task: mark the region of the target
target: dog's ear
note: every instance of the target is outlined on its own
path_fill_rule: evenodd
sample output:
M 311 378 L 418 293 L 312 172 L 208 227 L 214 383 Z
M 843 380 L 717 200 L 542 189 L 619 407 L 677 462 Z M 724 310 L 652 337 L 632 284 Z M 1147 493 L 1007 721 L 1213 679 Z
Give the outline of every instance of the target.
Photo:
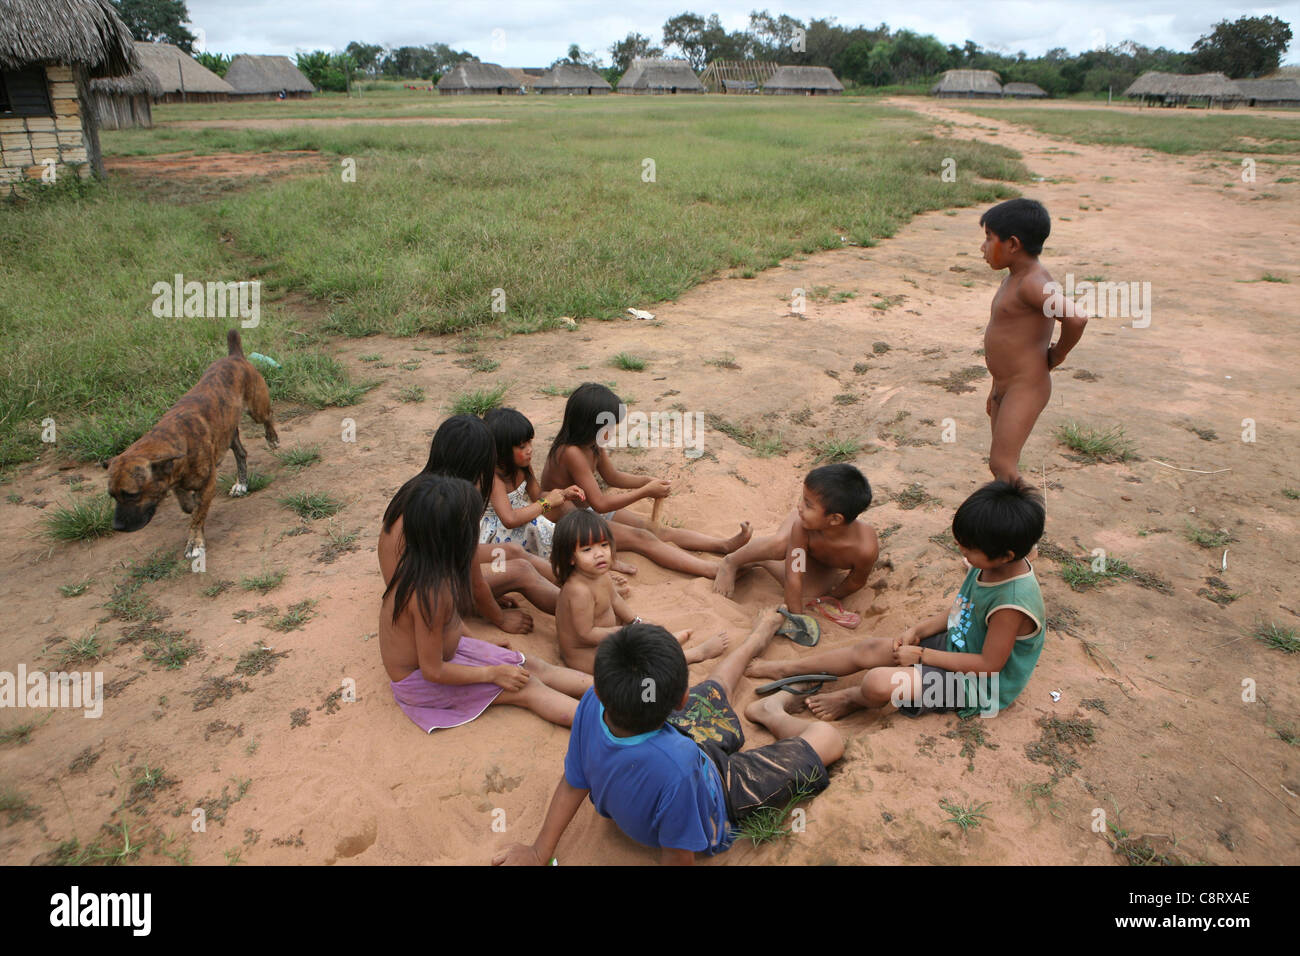
M 163 481 L 170 479 L 175 464 L 183 459 L 183 455 L 176 455 L 165 458 L 155 460 L 150 463 L 151 474 L 154 480 Z

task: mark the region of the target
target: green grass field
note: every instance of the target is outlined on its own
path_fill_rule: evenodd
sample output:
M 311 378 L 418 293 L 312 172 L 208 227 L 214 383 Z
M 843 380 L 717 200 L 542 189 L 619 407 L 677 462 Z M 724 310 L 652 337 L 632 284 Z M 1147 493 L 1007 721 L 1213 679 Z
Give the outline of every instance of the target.
M 1012 184 L 1028 176 L 1015 154 L 1004 148 L 933 138 L 920 118 L 857 98 L 794 102 L 748 98 L 454 99 L 400 90 L 286 103 L 159 106 L 155 121 L 302 116 L 468 116 L 502 119 L 503 124 L 299 127 L 274 130 L 171 127 L 103 133 L 105 155 L 317 149 L 330 158 L 331 172 L 194 186 L 119 176 L 87 189 L 54 187 L 33 202 L 0 205 L 0 344 L 7 361 L 0 383 L 0 468 L 38 455 L 42 419 L 54 418 L 61 450 L 87 460 L 113 455 L 140 434 L 222 353 L 231 318 L 155 318 L 152 287 L 180 273 L 189 281 L 262 280 L 261 325 L 244 332 L 245 350 L 273 355 L 284 367 L 266 374 L 274 400 L 317 407 L 355 403 L 367 389 L 330 358 L 330 335 L 445 333 L 492 324 L 512 333 L 548 328 L 561 314 L 601 320 L 675 296 L 722 269 L 749 276 L 791 255 L 878 241 L 927 210 L 987 204 L 1017 194 Z M 962 175 L 955 184 L 940 181 L 940 163 L 951 155 Z M 342 159 L 356 159 L 356 182 L 343 182 Z M 654 182 L 643 181 L 647 158 L 654 162 Z
M 1181 109 L 1151 108 L 1139 114 L 1114 110 L 1054 109 L 1043 107 L 1022 109 L 969 109 L 976 115 L 1028 126 L 1040 132 L 1086 144 L 1135 146 L 1172 154 L 1215 152 L 1293 156 L 1300 153 L 1300 113 L 1293 117 L 1246 115 L 1244 109 L 1231 112 Z

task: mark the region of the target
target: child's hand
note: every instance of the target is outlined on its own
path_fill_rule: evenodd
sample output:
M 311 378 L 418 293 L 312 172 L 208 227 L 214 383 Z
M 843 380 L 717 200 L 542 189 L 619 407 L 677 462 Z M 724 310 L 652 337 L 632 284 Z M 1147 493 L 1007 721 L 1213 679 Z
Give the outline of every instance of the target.
M 533 628 L 533 622 L 530 614 L 523 610 L 511 608 L 512 609 L 504 609 L 503 619 L 499 626 L 500 630 L 513 634 L 530 633 Z
M 1063 361 L 1064 357 L 1059 355 L 1056 350 L 1056 346 L 1054 345 L 1049 347 L 1047 354 L 1047 366 L 1049 371 L 1059 366 Z
M 516 692 L 522 690 L 529 680 L 529 673 L 522 666 L 514 665 L 499 665 L 492 668 L 493 673 L 492 682 L 508 692 Z
M 541 866 L 544 864 L 533 847 L 520 844 L 512 844 L 494 856 L 492 866 L 511 865 Z
M 908 644 L 904 644 L 899 641 L 894 648 L 895 665 L 904 667 L 912 666 L 920 661 L 923 649 L 917 645 Z
M 572 500 L 569 495 L 567 489 L 554 489 L 547 492 L 542 496 L 547 502 L 549 506 L 547 510 L 553 509 L 557 505 L 565 500 Z
M 670 481 L 656 478 L 649 481 L 643 488 L 649 497 L 656 498 L 663 498 L 668 496 L 670 492 Z
M 910 645 L 918 645 L 921 639 L 915 628 L 910 628 L 904 631 L 899 641 L 895 644 Z
M 573 501 L 586 501 L 586 496 L 582 488 L 576 485 L 572 485 L 563 490 L 563 495 L 566 500 Z

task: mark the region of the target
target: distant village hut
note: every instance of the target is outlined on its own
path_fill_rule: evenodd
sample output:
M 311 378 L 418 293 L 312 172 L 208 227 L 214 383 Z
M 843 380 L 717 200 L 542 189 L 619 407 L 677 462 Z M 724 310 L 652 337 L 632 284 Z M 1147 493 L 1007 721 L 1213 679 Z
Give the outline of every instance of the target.
M 1004 85 L 1002 89 L 1003 98 L 1029 99 L 1046 98 L 1049 94 L 1036 84 L 1023 82 L 1012 82 Z
M 1300 80 L 1285 78 L 1263 78 L 1248 80 L 1236 80 L 1235 84 L 1242 95 L 1247 106 L 1254 107 L 1281 108 L 1300 108 Z
M 179 102 L 194 103 L 222 102 L 230 100 L 233 87 L 173 44 L 142 42 L 134 44 L 142 66 L 157 77 L 162 93 L 154 95 L 155 102 L 175 103 Z
M 755 94 L 780 68 L 776 62 L 756 60 L 712 60 L 699 78 L 708 93 L 737 94 Z
M 1202 105 L 1207 108 L 1218 105 L 1224 108 L 1230 108 L 1245 101 L 1246 97 L 1235 83 L 1221 73 L 1188 74 L 1171 74 L 1152 71 L 1137 78 L 1125 91 L 1125 96 L 1141 99 L 1145 103 L 1158 103 L 1166 107 L 1180 107 Z
M 612 87 L 602 76 L 584 64 L 565 63 L 557 65 L 536 81 L 535 88 L 539 94 L 597 95 L 612 93 Z
M 7 191 L 22 180 L 43 180 L 61 175 L 104 175 L 95 110 L 91 106 L 90 82 L 97 78 L 125 77 L 140 66 L 129 32 L 108 0 L 0 0 L 0 189 Z
M 619 93 L 641 95 L 678 94 L 702 94 L 707 91 L 685 60 L 660 58 L 637 58 L 620 80 L 617 89 Z
M 942 98 L 995 98 L 1002 96 L 1002 88 L 997 72 L 985 70 L 955 69 L 944 72 L 939 81 L 930 90 L 931 95 Z
M 232 97 L 239 100 L 278 99 L 283 94 L 285 98 L 301 99 L 310 97 L 315 91 L 315 87 L 287 56 L 241 54 L 233 58 L 226 72 L 225 81 L 232 87 Z
M 497 64 L 474 61 L 465 61 L 458 64 L 439 79 L 437 85 L 440 95 L 521 95 L 522 91 L 519 81 L 506 70 Z
M 763 86 L 763 94 L 786 95 L 838 95 L 843 93 L 844 89 L 843 85 L 829 68 L 817 66 L 781 66 Z

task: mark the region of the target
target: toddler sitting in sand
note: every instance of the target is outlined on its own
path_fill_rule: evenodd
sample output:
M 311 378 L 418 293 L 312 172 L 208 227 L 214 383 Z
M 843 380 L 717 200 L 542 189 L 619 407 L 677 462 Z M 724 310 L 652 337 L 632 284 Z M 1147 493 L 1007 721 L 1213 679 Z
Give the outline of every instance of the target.
M 591 674 L 598 645 L 625 624 L 640 622 L 617 591 L 610 573 L 615 555 L 612 530 L 602 517 L 590 511 L 578 510 L 567 515 L 557 524 L 553 540 L 552 565 L 560 590 L 556 613 L 556 628 L 562 661 L 568 666 Z M 720 635 L 684 651 L 688 664 L 716 657 L 726 649 L 727 636 Z M 693 632 L 688 629 L 673 635 L 683 645 Z

